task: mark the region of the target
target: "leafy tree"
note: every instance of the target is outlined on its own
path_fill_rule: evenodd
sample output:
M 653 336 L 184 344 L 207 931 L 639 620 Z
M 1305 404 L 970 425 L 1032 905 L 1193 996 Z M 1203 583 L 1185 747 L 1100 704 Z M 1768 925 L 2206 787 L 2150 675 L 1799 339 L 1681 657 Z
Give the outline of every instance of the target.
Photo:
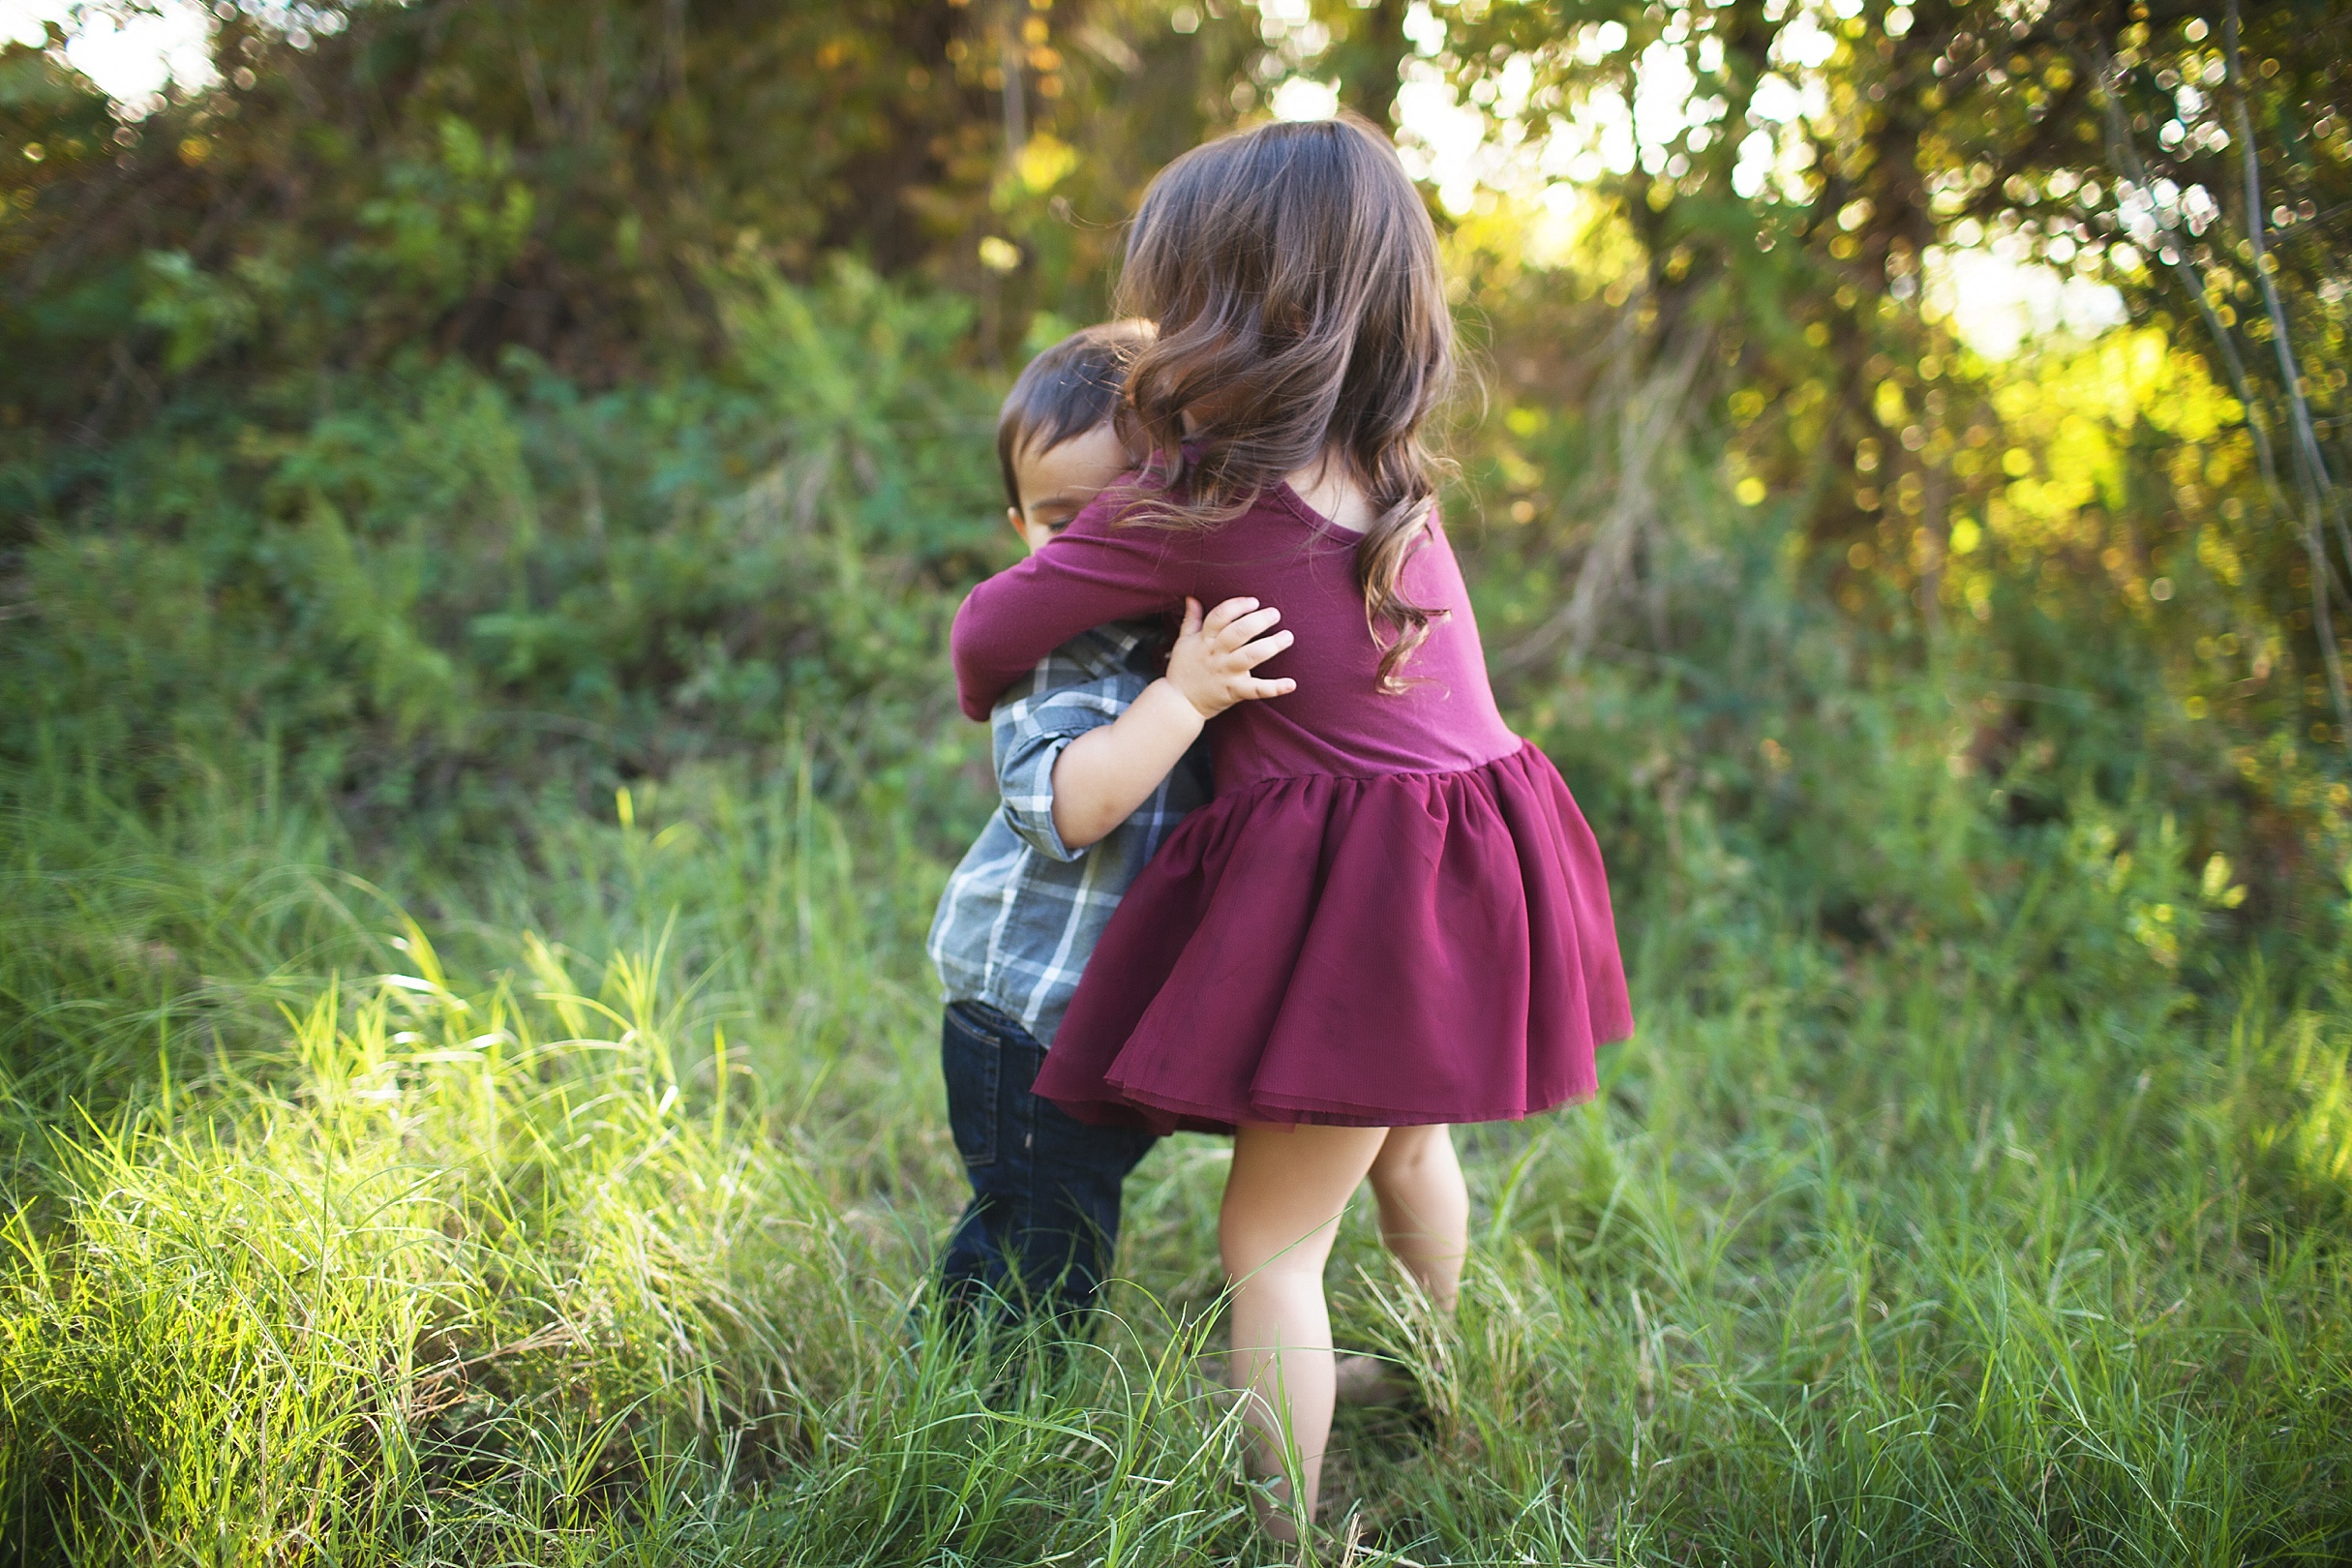
M 256 745 L 363 822 L 425 814 L 462 836 L 530 791 L 597 788 L 719 748 L 814 753 L 821 776 L 888 791 L 947 788 L 957 731 L 931 764 L 945 698 L 933 660 L 950 584 L 982 569 L 991 529 L 987 381 L 1033 336 L 1095 314 L 1115 227 L 1150 170 L 1236 110 L 1233 80 L 1263 46 L 1250 20 L 1129 0 L 809 6 L 390 1 L 339 8 L 215 8 L 214 83 L 136 118 L 72 71 L 55 45 L 0 52 L 0 601 L 12 620 L 0 732 L 8 755 L 75 755 L 133 792 L 168 794 L 191 771 L 244 768 Z
M 1793 498 L 1810 553 L 1848 613 L 1899 629 L 1932 626 L 1948 609 L 1993 617 L 1998 674 L 2053 686 L 2100 681 L 2127 708 L 2155 702 L 2231 720 L 2235 737 L 2345 738 L 2339 680 L 2352 534 L 2339 530 L 2351 460 L 2344 396 L 2345 249 L 2330 230 L 2352 207 L 2343 6 L 2312 0 L 2259 7 L 2067 3 L 1653 4 L 1615 0 L 1503 0 L 1435 12 L 1445 30 L 1432 63 L 1511 139 L 1580 181 L 1595 247 L 1623 246 L 1639 396 L 1676 414 L 1643 431 L 1720 430 L 1730 475 L 1753 498 Z M 1959 257 L 1987 251 L 2118 290 L 2166 370 L 2117 374 L 2102 384 L 2126 405 L 2093 475 L 2068 435 L 2095 412 L 2086 394 L 2061 409 L 1953 339 L 1946 292 L 1967 276 Z M 1635 569 L 1602 532 L 1561 541 L 1603 577 Z M 2146 650 L 2089 662 L 2064 645 L 2093 625 Z
M 765 4 L 537 0 L 498 8 L 431 0 L 293 10 L 286 26 L 225 5 L 212 40 L 219 85 L 179 97 L 146 120 L 117 124 L 106 99 L 46 50 L 12 45 L 1 58 L 0 276 L 0 399 L 16 421 L 109 430 L 178 378 L 213 366 L 237 378 L 378 364 L 420 347 L 490 361 L 505 347 L 525 347 L 567 375 L 597 384 L 708 357 L 718 345 L 712 276 L 749 264 L 808 278 L 839 251 L 995 301 L 1001 271 L 1021 274 L 993 324 L 1016 343 L 1032 307 L 1097 299 L 1104 236 L 1147 173 L 1233 108 L 1223 87 L 1247 30 L 1207 17 L 1176 33 L 1166 5 L 925 3 L 781 8 Z

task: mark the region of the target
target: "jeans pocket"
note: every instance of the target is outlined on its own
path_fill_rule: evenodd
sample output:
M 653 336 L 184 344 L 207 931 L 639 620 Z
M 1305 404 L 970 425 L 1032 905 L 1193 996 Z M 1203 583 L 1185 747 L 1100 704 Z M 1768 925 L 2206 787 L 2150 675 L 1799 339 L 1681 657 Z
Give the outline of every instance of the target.
M 1003 1043 L 996 1035 L 972 1023 L 961 1009 L 951 1006 L 945 1012 L 942 1035 L 942 1062 L 952 1139 L 967 1167 L 991 1165 L 998 1157 Z

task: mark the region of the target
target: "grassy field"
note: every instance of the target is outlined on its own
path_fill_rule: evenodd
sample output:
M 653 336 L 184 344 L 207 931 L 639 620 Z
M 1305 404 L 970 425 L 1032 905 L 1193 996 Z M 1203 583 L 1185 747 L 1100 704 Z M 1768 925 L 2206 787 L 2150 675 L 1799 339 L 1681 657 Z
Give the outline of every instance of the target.
M 1219 1304 L 1212 1227 L 1224 1149 L 1192 1135 L 1163 1144 L 1133 1181 L 1120 1285 L 1099 1342 L 1055 1372 L 992 1377 L 910 1339 L 906 1315 L 960 1190 L 933 1060 L 936 1015 L 918 942 L 942 867 L 812 799 L 803 778 L 695 772 L 393 901 L 330 822 L 246 789 L 134 815 L 64 771 L 9 778 L 0 952 L 14 1074 L 0 1102 L 12 1207 L 0 1261 L 0 1496 L 12 1557 L 30 1562 L 1255 1563 L 1233 1426 L 1202 1377 Z M 1333 1274 L 1342 1340 L 1402 1358 L 1426 1398 L 1408 1413 L 1342 1414 L 1331 1562 L 2340 1562 L 2352 1549 L 2352 1277 L 2343 1243 L 2352 1151 L 2342 1012 L 2248 974 L 2198 988 L 2151 960 L 2109 837 L 2078 816 L 1980 894 L 1988 939 L 1964 945 L 1925 930 L 1849 945 L 1790 918 L 1723 847 L 1686 837 L 1668 886 L 1623 890 L 1642 1033 L 1607 1056 L 1599 1104 L 1463 1134 L 1478 1237 L 1458 1324 L 1432 1323 L 1384 1266 L 1367 1216 L 1353 1215 Z M 1977 831 L 1950 790 L 1923 784 L 1921 840 Z
M 209 28 L 214 84 L 118 104 L 63 42 L 0 45 L 0 1565 L 1259 1565 L 1234 1420 L 1217 1396 L 1219 1140 L 1173 1138 L 1134 1177 L 1111 1311 L 1073 1355 L 955 1354 L 917 1335 L 929 1260 L 966 1191 L 944 1118 L 922 927 L 985 802 L 980 729 L 956 718 L 943 651 L 955 603 L 1012 556 L 989 435 L 1010 373 L 1102 307 L 1120 223 L 1154 168 L 1297 88 L 1483 129 L 1474 191 L 1428 166 L 1473 395 L 1438 421 L 1461 474 L 1445 500 L 1502 710 L 1560 764 L 1607 854 L 1641 1021 L 1591 1105 L 1462 1132 L 1476 1235 L 1460 1319 L 1430 1321 L 1351 1214 L 1332 1276 L 1341 1337 L 1411 1372 L 1415 1406 L 1341 1415 L 1327 1564 L 2020 1565 L 2352 1562 L 2352 705 L 2346 692 L 2352 166 L 2342 5 L 1489 3 L 769 5 L 41 5 L 73 32 L 146 9 Z M 1995 347 L 2002 295 L 1972 259 L 2121 310 Z

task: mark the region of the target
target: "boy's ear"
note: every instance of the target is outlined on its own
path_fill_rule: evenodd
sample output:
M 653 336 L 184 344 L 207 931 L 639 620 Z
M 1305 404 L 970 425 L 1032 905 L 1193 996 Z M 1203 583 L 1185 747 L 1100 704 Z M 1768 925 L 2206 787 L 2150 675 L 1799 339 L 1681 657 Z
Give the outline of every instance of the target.
M 1026 540 L 1024 516 L 1018 507 L 1009 506 L 1006 514 L 1010 528 L 1016 535 Z
M 1112 429 L 1131 464 L 1139 466 L 1150 456 L 1150 443 L 1141 424 L 1131 407 L 1123 402 L 1114 410 L 1112 417 Z

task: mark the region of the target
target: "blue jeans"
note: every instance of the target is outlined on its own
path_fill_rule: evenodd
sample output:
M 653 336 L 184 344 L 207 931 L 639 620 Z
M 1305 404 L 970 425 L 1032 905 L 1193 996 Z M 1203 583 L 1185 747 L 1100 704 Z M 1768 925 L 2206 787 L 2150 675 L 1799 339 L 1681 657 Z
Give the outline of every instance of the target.
M 942 1265 L 942 1296 L 949 1304 L 1010 1325 L 1040 1310 L 1067 1326 L 1094 1305 L 1115 1251 L 1124 1180 L 1157 1139 L 1149 1131 L 1082 1124 L 1032 1091 L 1046 1051 L 1018 1022 L 985 1004 L 956 1001 L 945 1010 L 942 1055 L 951 1132 L 975 1192 L 948 1243 Z

